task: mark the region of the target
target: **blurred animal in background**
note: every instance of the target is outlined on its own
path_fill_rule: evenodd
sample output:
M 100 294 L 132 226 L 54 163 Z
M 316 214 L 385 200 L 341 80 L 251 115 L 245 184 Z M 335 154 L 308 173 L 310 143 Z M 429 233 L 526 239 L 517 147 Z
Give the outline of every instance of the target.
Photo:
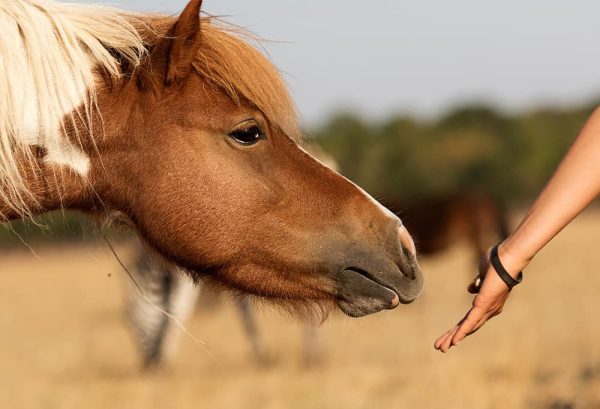
M 133 267 L 129 269 L 134 281 L 126 287 L 126 316 L 132 330 L 145 370 L 167 365 L 176 352 L 182 332 L 178 325 L 185 326 L 199 303 L 209 309 L 214 309 L 219 302 L 219 295 L 214 288 L 203 286 L 202 282 L 194 283 L 175 265 L 166 261 L 153 251 L 139 242 L 135 248 L 136 258 Z M 251 298 L 240 294 L 234 301 L 245 334 L 250 346 L 253 361 L 259 365 L 269 364 L 271 358 L 260 333 Z M 318 364 L 322 358 L 319 338 L 316 326 L 310 323 L 303 323 L 305 340 L 303 362 L 304 366 L 309 367 Z
M 505 206 L 491 195 L 483 192 L 474 192 L 473 191 L 427 197 L 417 200 L 407 200 L 391 197 L 386 197 L 384 204 L 402 218 L 404 225 L 412 232 L 416 247 L 421 256 L 433 255 L 443 251 L 460 242 L 466 242 L 472 249 L 474 259 L 478 265 L 481 258 L 490 246 L 507 237 L 509 233 L 509 228 Z
M 134 332 L 141 355 L 144 367 L 149 368 L 157 365 L 168 359 L 173 353 L 177 345 L 180 332 L 177 327 L 177 322 L 184 323 L 193 311 L 200 289 L 174 265 L 166 261 L 144 245 L 139 242 L 136 246 L 136 258 L 133 268 L 129 269 L 133 281 L 127 288 L 126 311 L 128 320 Z
M 129 271 L 132 275 L 134 282 L 127 286 L 126 295 L 126 315 L 135 337 L 145 369 L 167 364 L 176 351 L 181 331 L 177 324 L 185 325 L 200 299 L 203 305 L 215 304 L 216 289 L 203 285 L 202 281 L 195 284 L 174 264 L 168 262 L 138 240 L 135 249 L 135 261 Z M 234 301 L 246 336 L 250 345 L 253 360 L 260 365 L 267 364 L 270 359 L 264 340 L 260 333 L 252 301 L 248 296 L 238 295 Z M 303 363 L 306 368 L 316 365 L 322 360 L 322 350 L 317 327 L 311 323 L 303 323 L 304 344 Z M 336 161 L 316 144 L 304 144 L 305 149 L 316 158 L 335 172 L 338 168 Z

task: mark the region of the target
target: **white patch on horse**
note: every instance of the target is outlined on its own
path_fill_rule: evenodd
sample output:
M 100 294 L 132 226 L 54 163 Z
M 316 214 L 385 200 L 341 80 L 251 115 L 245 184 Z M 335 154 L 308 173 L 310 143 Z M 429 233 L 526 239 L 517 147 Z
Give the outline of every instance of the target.
M 45 162 L 61 166 L 65 166 L 70 168 L 83 177 L 87 177 L 90 167 L 90 159 L 86 154 L 67 141 L 64 137 L 64 143 L 55 145 L 51 147 L 44 146 L 46 153 L 44 160 Z
M 42 124 L 39 111 L 37 105 L 39 101 L 39 91 L 35 89 L 33 82 L 27 82 L 23 90 L 23 116 L 22 120 L 23 126 L 23 144 L 42 147 L 46 153 L 43 162 L 70 168 L 83 177 L 87 177 L 90 166 L 90 159 L 83 151 L 71 143 L 62 130 L 63 121 L 73 120 L 70 117 L 78 107 L 86 105 L 86 97 L 89 91 L 82 81 L 65 81 L 60 109 L 49 109 Z M 35 77 L 35 67 L 25 67 L 28 72 L 23 74 L 29 77 Z M 87 71 L 91 71 L 89 63 L 83 68 Z
M 46 162 L 69 167 L 85 177 L 89 170 L 89 159 L 79 148 L 78 138 L 83 135 L 95 138 L 91 128 L 92 116 L 96 109 L 96 68 L 115 78 L 121 76 L 120 61 L 124 60 L 134 67 L 138 65 L 146 50 L 135 26 L 137 18 L 133 15 L 106 7 L 86 4 L 62 3 L 51 0 L 11 0 L 0 2 L 0 94 L 0 180 L 2 184 L 0 200 L 24 215 L 28 213 L 25 197 L 32 197 L 20 170 L 27 164 L 19 161 L 32 161 L 36 159 L 31 153 L 29 146 L 41 146 L 47 153 Z M 65 125 L 72 129 L 76 123 L 84 128 L 68 138 L 64 131 Z

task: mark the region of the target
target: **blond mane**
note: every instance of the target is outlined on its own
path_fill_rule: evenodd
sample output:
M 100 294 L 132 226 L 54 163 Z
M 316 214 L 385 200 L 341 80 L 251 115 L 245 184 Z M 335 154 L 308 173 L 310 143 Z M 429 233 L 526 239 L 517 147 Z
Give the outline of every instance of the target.
M 165 24 L 172 24 L 175 20 L 170 17 L 130 13 L 102 6 L 62 3 L 52 0 L 0 0 L 0 129 L 0 200 L 21 216 L 29 216 L 31 205 L 35 200 L 23 177 L 25 169 L 36 167 L 36 162 L 31 147 L 36 146 L 44 149 L 46 161 L 69 166 L 85 178 L 90 161 L 77 146 L 70 143 L 65 134 L 66 121 L 86 124 L 86 133 L 94 137 L 91 128 L 91 116 L 96 108 L 96 83 L 101 72 L 113 78 L 122 76 L 122 61 L 134 69 L 144 62 L 148 38 L 158 38 L 152 30 L 162 28 L 158 33 L 167 33 Z M 297 138 L 299 134 L 295 107 L 278 72 L 266 57 L 248 42 L 252 37 L 243 30 L 219 24 L 212 18 L 204 17 L 201 23 L 201 37 L 202 45 L 194 63 L 195 70 L 209 82 L 220 88 L 236 103 L 251 104 L 264 113 L 267 118 L 291 137 Z

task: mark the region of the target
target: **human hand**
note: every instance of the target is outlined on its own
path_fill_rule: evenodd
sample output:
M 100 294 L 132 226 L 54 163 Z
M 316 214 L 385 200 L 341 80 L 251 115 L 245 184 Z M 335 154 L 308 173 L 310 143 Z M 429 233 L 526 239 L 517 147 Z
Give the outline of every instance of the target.
M 461 321 L 441 336 L 435 341 L 434 348 L 444 353 L 464 339 L 465 337 L 474 333 L 490 319 L 501 313 L 505 303 L 510 293 L 509 288 L 499 276 L 490 261 L 490 249 L 481 260 L 479 268 L 479 274 L 468 287 L 468 292 L 477 294 L 473 302 L 472 307 Z M 509 264 L 503 264 L 512 272 L 519 271 L 524 267 L 524 263 L 516 263 L 512 262 Z M 505 258 L 503 257 L 503 263 L 505 263 Z

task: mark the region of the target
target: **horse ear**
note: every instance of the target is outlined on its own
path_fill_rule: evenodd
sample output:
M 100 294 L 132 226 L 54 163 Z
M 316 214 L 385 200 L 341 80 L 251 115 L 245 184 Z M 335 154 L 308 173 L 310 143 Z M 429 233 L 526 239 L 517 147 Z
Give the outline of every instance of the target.
M 172 28 L 167 61 L 166 84 L 169 85 L 178 81 L 187 76 L 191 70 L 193 61 L 200 46 L 200 12 L 202 0 L 191 0 L 187 5 Z
M 150 54 L 146 62 L 137 72 L 136 82 L 138 87 L 143 90 L 151 90 L 157 92 L 164 88 L 185 78 L 191 71 L 193 61 L 197 54 L 200 44 L 200 11 L 202 0 L 191 0 L 187 5 L 177 20 L 164 35 L 149 39 Z

